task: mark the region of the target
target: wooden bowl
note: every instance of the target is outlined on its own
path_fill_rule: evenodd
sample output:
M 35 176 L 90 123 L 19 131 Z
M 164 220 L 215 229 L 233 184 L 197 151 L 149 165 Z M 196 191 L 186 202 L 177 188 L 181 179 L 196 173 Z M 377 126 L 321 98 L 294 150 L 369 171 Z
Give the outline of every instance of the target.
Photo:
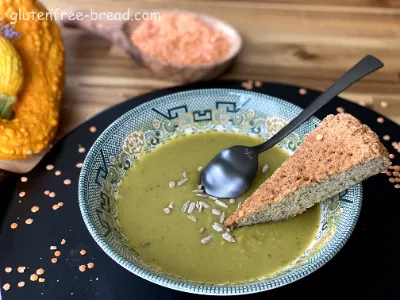
M 61 22 L 64 27 L 72 27 L 85 29 L 103 37 L 122 48 L 138 65 L 143 66 L 150 70 L 156 77 L 175 81 L 181 83 L 186 83 L 212 79 L 220 75 L 229 68 L 240 51 L 242 47 L 242 40 L 238 32 L 230 25 L 220 20 L 210 16 L 200 14 L 178 9 L 172 9 L 170 10 L 158 10 L 160 13 L 177 12 L 196 16 L 214 28 L 223 32 L 230 40 L 231 45 L 229 53 L 221 60 L 213 63 L 197 64 L 181 64 L 173 63 L 153 57 L 139 50 L 133 43 L 130 38 L 131 35 L 141 21 L 136 21 L 133 15 L 129 18 L 132 20 L 124 21 L 96 20 L 90 20 L 85 18 L 82 20 L 71 20 L 63 19 Z M 76 14 L 81 13 L 84 15 L 90 15 L 89 11 L 79 9 L 71 11 Z

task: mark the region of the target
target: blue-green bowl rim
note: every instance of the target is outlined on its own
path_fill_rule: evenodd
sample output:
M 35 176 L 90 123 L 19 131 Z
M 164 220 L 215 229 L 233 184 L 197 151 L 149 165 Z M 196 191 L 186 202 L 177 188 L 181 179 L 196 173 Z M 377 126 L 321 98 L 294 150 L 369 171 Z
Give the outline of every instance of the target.
M 254 92 L 228 88 L 217 88 L 215 89 L 200 89 L 196 90 L 179 92 L 159 97 L 138 105 L 125 113 L 111 123 L 100 135 L 92 145 L 85 159 L 80 173 L 78 189 L 79 203 L 80 210 L 85 224 L 91 235 L 104 252 L 120 265 L 134 274 L 148 281 L 164 287 L 179 291 L 203 295 L 243 295 L 256 293 L 274 289 L 296 281 L 312 273 L 323 266 L 337 254 L 344 246 L 352 234 L 358 221 L 361 210 L 363 195 L 362 185 L 358 184 L 354 186 L 358 191 L 358 201 L 353 203 L 355 208 L 351 213 L 351 224 L 347 223 L 348 230 L 336 244 L 328 249 L 325 256 L 320 256 L 319 259 L 306 266 L 302 266 L 292 273 L 287 273 L 277 278 L 261 280 L 256 283 L 251 282 L 251 289 L 249 290 L 245 283 L 228 285 L 211 285 L 189 282 L 184 283 L 159 276 L 143 270 L 122 257 L 111 247 L 108 244 L 101 234 L 98 234 L 95 228 L 90 221 L 88 207 L 84 198 L 85 177 L 88 170 L 88 163 L 92 158 L 96 150 L 110 131 L 116 126 L 124 121 L 125 118 L 134 111 L 141 110 L 155 102 L 166 102 L 170 98 L 177 94 L 182 95 L 192 93 L 208 93 L 216 90 L 221 91 L 244 93 L 260 97 L 271 98 L 282 102 L 296 110 L 300 113 L 303 109 L 296 105 L 276 97 Z M 313 115 L 310 120 L 317 124 L 322 121 Z

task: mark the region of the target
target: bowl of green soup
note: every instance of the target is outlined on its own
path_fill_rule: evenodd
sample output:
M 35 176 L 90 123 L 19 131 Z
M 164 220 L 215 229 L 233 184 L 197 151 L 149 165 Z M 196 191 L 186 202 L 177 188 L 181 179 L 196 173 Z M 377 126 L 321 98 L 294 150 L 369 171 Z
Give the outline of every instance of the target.
M 260 155 L 259 171 L 251 188 L 239 199 L 214 199 L 203 194 L 199 185 L 199 177 L 203 167 L 222 149 L 235 145 L 255 145 L 272 136 L 301 112 L 300 108 L 280 99 L 249 91 L 226 89 L 205 89 L 177 93 L 155 99 L 145 103 L 124 114 L 105 130 L 91 148 L 83 165 L 79 183 L 79 203 L 83 218 L 90 233 L 103 250 L 120 265 L 136 275 L 154 283 L 173 289 L 196 294 L 225 295 L 246 294 L 264 291 L 288 284 L 304 277 L 321 267 L 341 249 L 353 231 L 361 209 L 362 185 L 356 185 L 340 195 L 325 200 L 300 215 L 282 222 L 262 224 L 230 230 L 222 225 L 223 220 L 233 213 L 250 194 L 263 182 L 295 151 L 305 136 L 319 124 L 320 120 L 313 117 L 271 150 Z

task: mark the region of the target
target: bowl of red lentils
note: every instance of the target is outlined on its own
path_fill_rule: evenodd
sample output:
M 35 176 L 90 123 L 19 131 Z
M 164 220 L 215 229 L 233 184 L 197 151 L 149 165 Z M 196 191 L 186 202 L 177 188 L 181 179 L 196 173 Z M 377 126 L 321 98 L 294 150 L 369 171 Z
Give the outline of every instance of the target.
M 132 20 L 124 23 L 122 29 L 125 35 L 129 40 L 131 45 L 130 49 L 125 49 L 138 64 L 148 68 L 155 76 L 183 83 L 212 79 L 224 73 L 232 64 L 242 47 L 242 40 L 238 32 L 230 25 L 216 18 L 209 16 L 182 10 L 168 10 L 160 12 L 159 16 L 151 19 L 139 21 Z

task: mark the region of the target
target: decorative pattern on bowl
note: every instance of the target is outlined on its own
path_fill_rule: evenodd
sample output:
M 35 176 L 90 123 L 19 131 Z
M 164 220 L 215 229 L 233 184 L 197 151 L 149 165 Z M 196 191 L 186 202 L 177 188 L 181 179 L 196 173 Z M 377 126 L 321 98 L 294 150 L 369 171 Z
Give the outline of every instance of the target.
M 340 195 L 322 202 L 320 229 L 310 246 L 298 259 L 280 271 L 259 280 L 237 284 L 216 285 L 192 282 L 166 273 L 142 260 L 136 251 L 130 247 L 118 221 L 117 200 L 118 186 L 127 169 L 133 166 L 140 155 L 151 152 L 154 148 L 162 145 L 170 138 L 208 131 L 219 131 L 240 132 L 250 135 L 258 135 L 267 140 L 301 112 L 300 108 L 282 100 L 253 92 L 227 89 L 206 89 L 177 93 L 153 100 L 136 107 L 119 118 L 102 133 L 89 152 L 83 166 L 79 183 L 79 204 L 86 225 L 93 237 L 103 250 L 119 264 L 136 275 L 163 286 L 182 291 L 201 294 L 224 295 L 254 293 L 279 287 L 297 280 L 309 274 L 319 268 L 334 256 L 343 246 L 353 231 L 361 209 L 362 191 L 361 184 L 356 185 Z M 313 116 L 278 145 L 293 154 L 305 135 L 312 131 L 321 121 Z

